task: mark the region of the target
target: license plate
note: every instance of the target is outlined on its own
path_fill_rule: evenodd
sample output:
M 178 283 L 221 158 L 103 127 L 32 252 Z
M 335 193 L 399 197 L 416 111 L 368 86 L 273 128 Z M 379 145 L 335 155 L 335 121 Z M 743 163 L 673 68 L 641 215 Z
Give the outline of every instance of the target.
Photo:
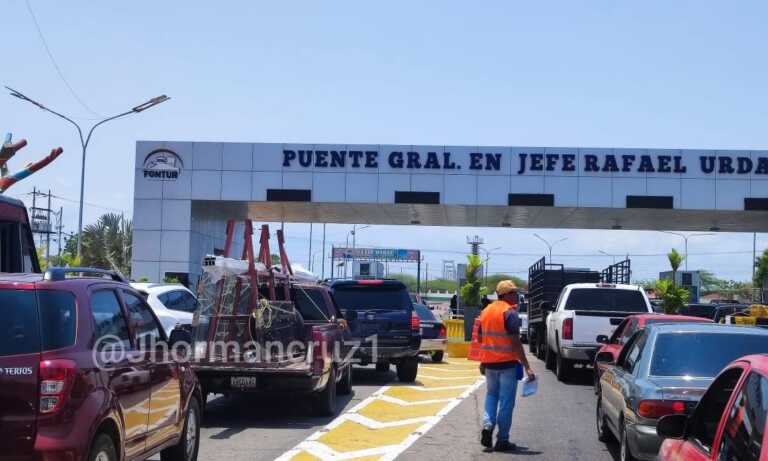
M 230 378 L 230 386 L 234 388 L 239 388 L 243 389 L 248 388 L 255 388 L 257 385 L 257 378 L 248 376 L 234 376 Z

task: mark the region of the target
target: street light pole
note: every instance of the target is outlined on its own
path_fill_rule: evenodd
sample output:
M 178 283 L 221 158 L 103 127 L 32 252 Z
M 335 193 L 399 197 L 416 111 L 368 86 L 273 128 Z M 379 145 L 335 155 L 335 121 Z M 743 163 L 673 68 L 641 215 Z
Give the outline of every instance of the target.
M 535 232 L 533 235 L 541 241 L 548 247 L 549 251 L 549 257 L 550 263 L 552 260 L 552 249 L 555 245 L 564 241 L 568 240 L 568 238 L 567 237 L 563 238 L 551 243 L 551 244 L 545 239 Z
M 687 273 L 688 269 L 688 239 L 690 238 L 703 236 L 716 235 L 713 233 L 702 233 L 687 235 L 681 233 L 669 231 L 662 231 L 660 232 L 675 235 L 681 237 L 684 241 L 684 259 L 685 265 L 684 269 Z
M 72 124 L 77 130 L 82 150 L 80 185 L 80 190 L 77 243 L 77 257 L 81 256 L 81 239 L 83 222 L 84 189 L 85 167 L 87 149 L 93 133 L 96 128 L 110 121 L 129 115 L 141 112 L 164 102 L 170 99 L 167 95 L 162 95 L 151 99 L 127 111 L 106 118 L 96 123 L 91 127 L 86 136 L 84 136 L 83 130 L 78 123 L 68 117 L 45 106 L 41 103 L 30 98 L 20 92 L 5 85 L 6 89 L 10 91 L 10 95 L 19 99 L 30 103 L 45 111 L 57 116 Z
M 616 262 L 615 260 L 616 256 L 608 253 L 602 250 L 598 250 L 598 252 L 606 256 L 612 257 L 613 259 L 613 263 L 615 266 Z
M 502 248 L 503 247 L 496 247 L 489 250 L 484 249 L 480 248 L 481 251 L 485 252 L 486 256 L 484 263 L 484 284 L 487 283 L 487 279 L 489 271 L 488 270 L 490 258 L 490 252 L 498 250 Z

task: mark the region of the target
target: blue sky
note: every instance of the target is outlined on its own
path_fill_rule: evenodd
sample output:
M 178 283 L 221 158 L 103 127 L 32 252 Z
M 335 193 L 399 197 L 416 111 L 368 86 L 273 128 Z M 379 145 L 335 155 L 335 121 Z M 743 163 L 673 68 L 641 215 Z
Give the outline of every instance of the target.
M 71 86 L 93 111 L 104 116 L 119 112 L 163 92 L 174 99 L 148 112 L 107 125 L 97 131 L 89 152 L 86 200 L 86 222 L 110 208 L 131 213 L 134 141 L 138 139 L 468 145 L 516 145 L 750 149 L 768 147 L 768 97 L 765 91 L 768 5 L 763 2 L 660 2 L 620 3 L 602 1 L 526 2 L 503 1 L 379 2 L 169 2 L 137 0 L 123 3 L 105 2 L 30 0 L 49 46 Z M 5 1 L 0 36 L 6 46 L 0 80 L 63 112 L 85 118 L 94 117 L 70 93 L 54 71 L 23 0 Z M 78 198 L 79 146 L 71 126 L 9 96 L 0 96 L 3 129 L 31 142 L 19 157 L 26 161 L 59 144 L 66 149 L 64 156 L 46 170 L 10 190 L 11 195 L 25 194 L 36 185 L 67 199 Z M 462 259 L 466 235 L 483 234 L 490 248 L 501 246 L 502 252 L 527 254 L 492 258 L 491 270 L 524 270 L 543 248 L 528 229 L 442 229 L 439 249 L 434 242 L 435 228 L 412 228 L 404 239 L 402 229 L 379 226 L 359 232 L 358 243 L 437 249 L 451 253 L 426 252 L 427 259 L 436 267 L 443 259 Z M 550 238 L 569 237 L 555 253 L 574 254 L 621 253 L 659 255 L 681 240 L 655 232 L 541 231 Z M 691 240 L 689 266 L 709 268 L 725 278 L 747 279 L 750 275 L 752 235 L 723 234 Z M 646 279 L 666 267 L 663 256 L 634 257 L 635 275 Z M 307 259 L 306 225 L 288 225 L 289 242 L 297 260 Z M 573 265 L 604 265 L 608 256 L 562 258 Z M 65 208 L 65 223 L 71 231 L 76 225 L 76 204 L 59 200 Z M 349 226 L 329 226 L 329 240 L 342 242 Z M 768 246 L 768 238 L 758 235 L 758 249 Z

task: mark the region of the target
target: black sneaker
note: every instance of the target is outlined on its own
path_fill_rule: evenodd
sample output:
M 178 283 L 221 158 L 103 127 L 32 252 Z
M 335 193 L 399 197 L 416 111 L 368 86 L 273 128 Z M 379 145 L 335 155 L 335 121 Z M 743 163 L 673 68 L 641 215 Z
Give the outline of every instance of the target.
M 517 450 L 517 446 L 513 443 L 511 443 L 507 441 L 498 441 L 495 445 L 493 450 L 499 452 L 513 452 Z
M 483 428 L 481 432 L 481 445 L 482 445 L 487 448 L 491 448 L 492 446 L 492 439 L 493 429 L 492 427 L 490 428 Z

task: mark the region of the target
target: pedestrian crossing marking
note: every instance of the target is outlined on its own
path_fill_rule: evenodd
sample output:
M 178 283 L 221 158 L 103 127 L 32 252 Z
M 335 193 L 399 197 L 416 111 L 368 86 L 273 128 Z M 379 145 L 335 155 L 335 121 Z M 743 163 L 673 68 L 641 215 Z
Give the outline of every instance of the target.
M 413 402 L 416 401 L 420 401 L 446 399 L 450 399 L 458 397 L 466 388 L 459 389 L 435 390 L 422 391 L 408 387 L 392 387 L 383 394 L 400 400 Z
M 446 362 L 436 364 L 420 365 L 417 380 L 414 384 L 384 386 L 287 452 L 278 457 L 276 461 L 392 461 L 484 383 L 484 378 L 479 373 L 476 363 L 461 359 L 452 359 Z
M 404 407 L 394 403 L 382 400 L 373 400 L 370 404 L 358 411 L 359 414 L 378 421 L 385 422 L 390 422 L 413 418 L 434 416 L 445 406 L 444 402 Z
M 421 423 L 374 429 L 358 423 L 347 420 L 333 430 L 320 437 L 317 441 L 338 452 L 347 452 L 363 450 L 376 447 L 395 445 L 402 443 L 409 435 L 422 425 Z

